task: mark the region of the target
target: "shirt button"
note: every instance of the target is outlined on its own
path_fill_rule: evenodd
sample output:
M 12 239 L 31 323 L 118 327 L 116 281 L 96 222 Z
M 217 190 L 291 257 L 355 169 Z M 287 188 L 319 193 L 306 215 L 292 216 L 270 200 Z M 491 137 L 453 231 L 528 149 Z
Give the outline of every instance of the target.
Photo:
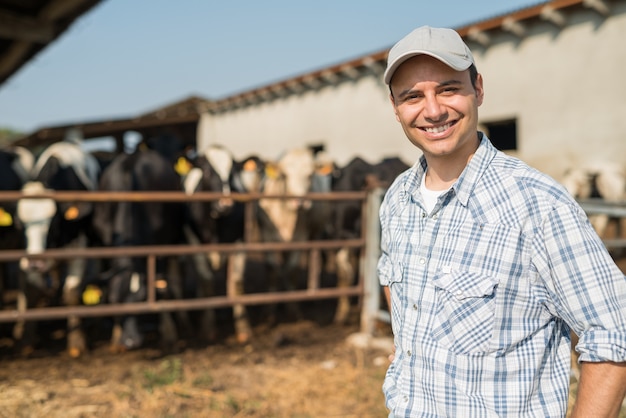
M 421 258 L 419 261 L 420 264 L 424 265 L 426 261 L 424 258 Z
M 417 305 L 415 304 L 413 304 L 412 307 L 414 310 L 417 310 Z
M 412 354 L 410 350 L 408 350 L 407 353 L 408 356 L 410 357 Z
M 422 218 L 425 218 L 427 215 L 425 212 L 422 212 Z
M 463 292 L 460 290 L 459 289 L 456 293 L 457 296 L 460 297 L 463 295 Z
M 438 216 L 439 215 L 435 214 L 431 217 L 435 220 L 436 220 Z

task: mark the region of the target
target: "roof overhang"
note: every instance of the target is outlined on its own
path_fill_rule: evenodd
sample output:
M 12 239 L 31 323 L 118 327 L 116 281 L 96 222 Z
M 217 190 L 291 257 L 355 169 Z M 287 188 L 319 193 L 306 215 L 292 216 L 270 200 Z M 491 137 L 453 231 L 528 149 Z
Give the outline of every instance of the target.
M 80 17 L 103 0 L 0 0 L 0 86 L 4 83 L 36 55 L 58 38 L 62 34 Z

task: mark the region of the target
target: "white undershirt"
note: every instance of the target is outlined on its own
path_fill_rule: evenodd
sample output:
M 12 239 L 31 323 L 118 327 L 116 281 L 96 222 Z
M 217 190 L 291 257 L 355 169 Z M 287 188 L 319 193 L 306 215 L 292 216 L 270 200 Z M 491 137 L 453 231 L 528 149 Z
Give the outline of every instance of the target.
M 432 211 L 437 202 L 437 200 L 442 194 L 446 193 L 450 188 L 443 190 L 439 190 L 433 191 L 426 188 L 425 183 L 426 173 L 423 174 L 421 181 L 420 188 L 420 192 L 422 196 L 426 210 L 429 214 Z

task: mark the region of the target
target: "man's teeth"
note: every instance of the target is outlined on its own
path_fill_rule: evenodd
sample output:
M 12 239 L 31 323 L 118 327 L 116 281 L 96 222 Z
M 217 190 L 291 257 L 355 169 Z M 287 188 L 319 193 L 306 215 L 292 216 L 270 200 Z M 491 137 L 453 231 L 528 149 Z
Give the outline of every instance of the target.
M 430 127 L 424 128 L 425 131 L 429 133 L 439 133 L 443 132 L 451 127 L 452 124 L 450 123 L 444 125 L 436 127 Z

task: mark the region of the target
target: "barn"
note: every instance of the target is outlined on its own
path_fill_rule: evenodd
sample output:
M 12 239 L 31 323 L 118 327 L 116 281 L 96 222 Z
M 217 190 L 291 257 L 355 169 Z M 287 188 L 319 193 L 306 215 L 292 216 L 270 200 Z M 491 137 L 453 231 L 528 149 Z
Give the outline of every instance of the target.
M 626 83 L 621 70 L 626 64 L 626 51 L 622 44 L 626 31 L 626 0 L 554 0 L 455 28 L 464 38 L 474 53 L 478 68 L 485 78 L 486 99 L 480 113 L 482 126 L 498 148 L 514 155 L 558 179 L 566 168 L 594 159 L 626 165 L 626 103 L 623 99 Z M 238 158 L 251 154 L 273 159 L 284 148 L 295 144 L 322 145 L 340 163 L 346 162 L 356 154 L 367 160 L 374 161 L 387 156 L 400 156 L 409 164 L 420 154 L 405 138 L 391 112 L 387 88 L 382 79 L 388 49 L 380 51 L 217 100 L 199 97 L 190 97 L 127 119 L 94 121 L 70 125 L 44 127 L 20 139 L 18 143 L 31 146 L 60 140 L 69 128 L 80 128 L 85 138 L 112 136 L 120 147 L 125 134 L 131 130 L 143 136 L 165 131 L 179 136 L 187 144 L 197 143 L 199 149 L 216 142 L 228 146 Z

